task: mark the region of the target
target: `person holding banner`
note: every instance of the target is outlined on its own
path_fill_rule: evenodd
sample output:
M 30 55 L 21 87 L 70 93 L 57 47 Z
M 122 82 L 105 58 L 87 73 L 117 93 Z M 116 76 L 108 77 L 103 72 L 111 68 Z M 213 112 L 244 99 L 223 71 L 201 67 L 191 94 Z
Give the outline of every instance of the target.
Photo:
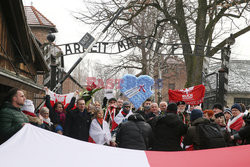
M 91 115 L 87 110 L 85 104 L 85 100 L 82 98 L 81 98 L 77 100 L 76 108 L 67 112 L 66 114 L 65 127 L 65 135 L 66 135 L 73 138 L 84 141 L 88 141 L 89 135 L 89 131 L 91 120 Z
M 53 130 L 54 128 L 53 124 L 50 119 L 49 116 L 49 109 L 46 107 L 42 107 L 40 110 L 39 117 L 42 118 L 43 122 L 43 126 L 41 126 L 45 129 L 49 130 Z
M 64 127 L 65 120 L 66 118 L 65 111 L 65 107 L 63 103 L 63 102 L 66 103 L 67 95 L 62 96 L 64 100 L 61 103 L 58 99 L 60 95 L 58 95 L 50 91 L 49 90 L 46 86 L 44 89 L 46 93 L 46 97 L 45 104 L 46 106 L 49 110 L 50 115 L 49 116 L 51 120 L 51 121 L 55 126 L 56 128 L 56 125 L 62 125 L 60 126 Z M 79 92 L 77 91 L 74 92 L 69 104 L 66 109 L 66 111 L 68 111 L 73 108 L 75 103 L 76 97 L 77 96 Z M 55 96 L 52 98 L 55 98 L 55 101 L 53 101 L 54 104 L 52 108 L 51 99 L 52 97 L 50 96 Z
M 116 139 L 117 145 L 118 147 L 123 148 L 133 149 L 142 150 L 147 150 L 151 149 L 152 145 L 152 143 L 153 135 L 151 126 L 147 123 L 146 123 L 144 118 L 143 117 L 143 116 L 138 113 L 134 113 L 127 118 L 129 119 L 125 122 L 123 122 L 118 126 Z
M 0 144 L 1 144 L 6 141 L 12 136 L 19 130 L 23 127 L 25 123 L 29 123 L 29 119 L 28 118 L 25 114 L 21 112 L 20 108 L 24 105 L 26 98 L 24 94 L 23 90 L 16 88 L 12 88 L 7 92 L 6 101 L 1 105 L 0 110 Z
M 155 151 L 181 151 L 183 150 L 180 145 L 181 138 L 185 135 L 187 131 L 187 127 L 179 117 L 177 114 L 177 107 L 176 103 L 170 103 L 167 108 L 167 110 L 165 114 L 157 117 L 154 119 L 154 122 L 152 127 L 154 135 L 154 140 L 152 149 Z

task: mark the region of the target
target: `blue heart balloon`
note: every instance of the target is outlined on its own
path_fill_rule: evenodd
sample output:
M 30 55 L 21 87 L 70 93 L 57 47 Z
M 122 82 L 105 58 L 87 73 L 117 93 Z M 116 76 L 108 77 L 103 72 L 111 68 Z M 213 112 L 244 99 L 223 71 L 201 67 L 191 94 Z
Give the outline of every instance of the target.
M 142 75 L 137 78 L 136 76 L 130 74 L 126 74 L 122 79 L 120 84 L 121 90 L 121 91 L 129 100 L 134 106 L 137 109 L 141 106 L 143 102 L 153 94 L 153 91 L 152 93 L 151 88 L 154 84 L 154 81 L 151 77 L 146 75 Z

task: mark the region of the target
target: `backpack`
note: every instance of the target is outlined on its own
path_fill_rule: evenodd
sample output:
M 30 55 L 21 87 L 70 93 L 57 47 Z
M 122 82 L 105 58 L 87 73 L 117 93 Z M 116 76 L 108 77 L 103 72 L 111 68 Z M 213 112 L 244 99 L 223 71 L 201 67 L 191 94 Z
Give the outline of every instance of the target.
M 214 123 L 209 123 L 205 124 L 199 124 L 196 129 L 197 129 L 199 136 L 200 144 L 200 148 L 198 149 L 205 149 L 216 148 L 225 147 L 226 145 L 226 143 L 222 133 L 218 125 Z

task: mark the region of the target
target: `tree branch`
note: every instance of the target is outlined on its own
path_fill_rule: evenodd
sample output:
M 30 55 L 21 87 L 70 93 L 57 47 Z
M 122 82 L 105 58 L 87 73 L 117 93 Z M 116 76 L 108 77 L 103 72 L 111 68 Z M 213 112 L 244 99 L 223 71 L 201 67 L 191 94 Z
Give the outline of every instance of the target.
M 227 38 L 225 39 L 211 50 L 212 51 L 208 52 L 207 56 L 210 57 L 211 57 L 226 45 Z M 250 26 L 248 26 L 243 29 L 234 34 L 232 34 L 233 36 L 231 37 L 235 38 L 235 39 L 243 34 L 248 32 L 249 30 L 250 32 Z

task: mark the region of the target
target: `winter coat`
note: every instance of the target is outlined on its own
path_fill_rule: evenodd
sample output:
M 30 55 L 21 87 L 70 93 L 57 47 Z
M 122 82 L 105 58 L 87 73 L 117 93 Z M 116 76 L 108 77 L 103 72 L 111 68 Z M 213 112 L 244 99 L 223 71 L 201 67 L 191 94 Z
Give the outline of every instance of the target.
M 239 132 L 238 131 L 239 135 L 244 142 L 244 144 L 250 144 L 250 125 L 248 122 L 245 127 L 241 128 Z
M 51 106 L 50 99 L 50 95 L 46 95 L 45 106 L 46 104 L 46 106 L 49 110 L 49 116 L 54 125 L 57 124 L 62 125 L 60 126 L 64 127 L 65 120 L 60 119 L 60 115 L 62 114 L 66 114 L 64 112 L 60 113 L 55 111 L 53 107 Z M 72 97 L 72 98 L 67 108 L 66 107 L 66 112 L 73 108 L 75 103 L 76 98 L 74 97 Z
M 91 122 L 91 117 L 90 113 L 88 113 L 86 109 L 82 112 L 80 112 L 78 108 L 75 109 L 67 112 L 66 117 L 64 134 L 70 137 L 84 141 L 88 141 L 90 124 Z
M 226 126 L 227 125 L 219 125 L 220 130 L 223 136 L 227 146 L 233 146 L 234 145 L 233 141 L 232 141 L 230 136 L 231 136 L 229 132 L 227 131 Z M 209 121 L 212 123 L 215 123 L 213 122 Z
M 128 121 L 126 122 L 121 123 L 118 127 L 116 138 L 116 141 L 118 145 L 118 147 L 125 148 L 143 150 L 147 150 L 151 147 L 152 139 L 152 130 L 149 124 L 145 122 L 144 118 L 139 114 L 137 113 L 132 115 L 131 114 L 128 118 Z
M 185 135 L 187 130 L 187 125 L 184 124 L 180 119 L 177 114 L 171 113 L 166 113 L 166 114 L 155 118 L 155 123 L 152 124 L 153 128 L 154 138 L 153 146 L 153 150 L 160 151 L 181 151 L 183 150 L 180 145 L 181 137 Z
M 193 125 L 189 127 L 187 132 L 186 136 L 185 136 L 183 141 L 184 145 L 191 145 L 193 144 L 195 150 L 196 150 L 200 149 L 201 143 L 199 138 L 199 134 L 197 133 L 196 126 L 198 126 L 200 124 L 205 124 L 211 122 L 208 119 L 201 117 L 195 120 L 190 124 Z
M 145 111 L 143 110 L 139 110 L 135 112 L 138 113 L 141 115 L 142 115 L 146 122 L 148 122 L 152 120 L 156 115 L 151 112 L 145 113 Z
M 24 123 L 28 123 L 29 121 L 29 120 L 25 114 L 21 112 L 21 110 L 20 109 L 15 107 L 9 102 L 5 102 L 1 108 L 0 111 L 0 144 L 6 141 L 7 140 L 19 130 L 21 129 Z

